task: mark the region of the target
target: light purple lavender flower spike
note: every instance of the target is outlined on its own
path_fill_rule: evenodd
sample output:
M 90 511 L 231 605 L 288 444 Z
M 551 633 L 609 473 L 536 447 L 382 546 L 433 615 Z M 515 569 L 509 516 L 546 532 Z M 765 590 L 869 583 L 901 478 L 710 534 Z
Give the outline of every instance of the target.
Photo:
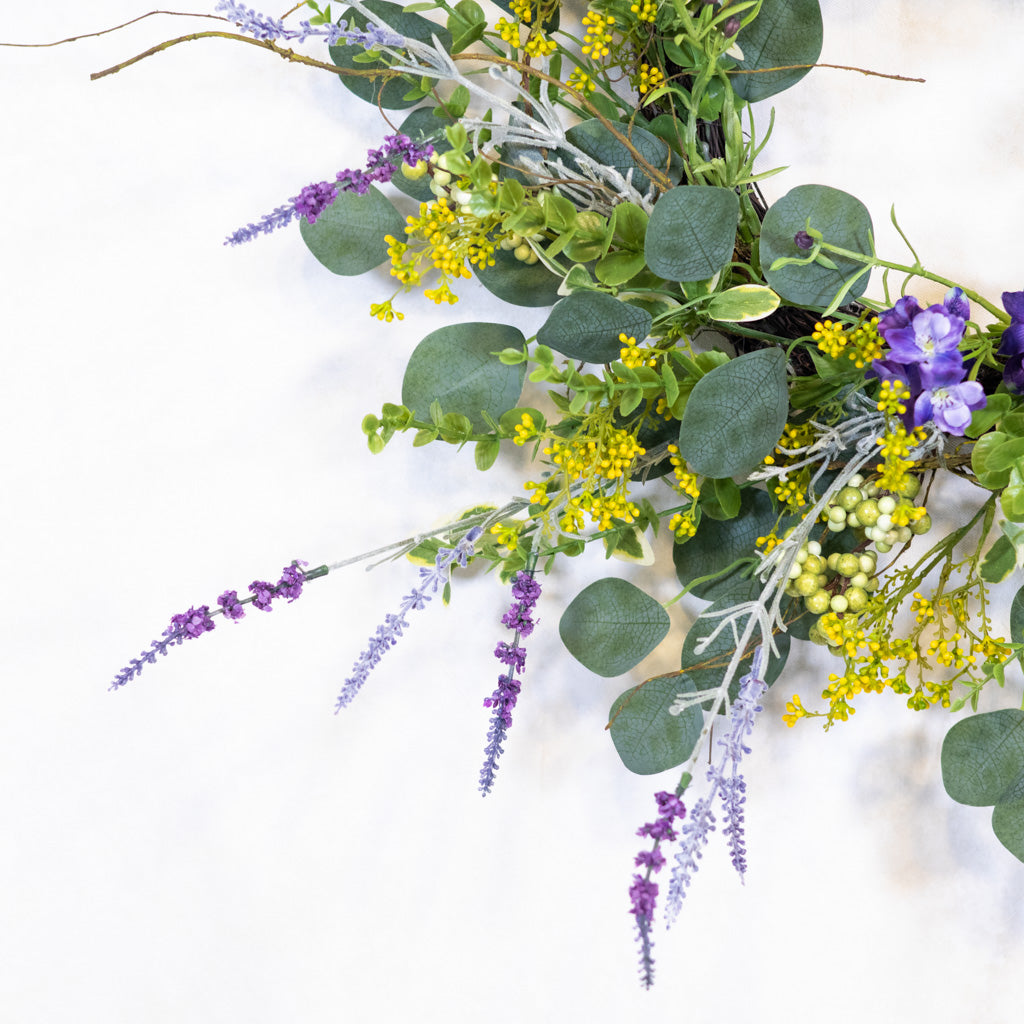
M 763 709 L 757 702 L 768 686 L 763 678 L 767 658 L 762 646 L 757 646 L 753 657 L 750 673 L 741 679 L 737 698 L 731 709 L 728 734 L 717 742 L 724 750 L 718 761 L 709 767 L 706 778 L 712 783 L 708 793 L 694 804 L 687 819 L 681 827 L 682 838 L 669 888 L 666 915 L 669 926 L 675 920 L 711 832 L 715 830 L 716 819 L 712 807 L 716 795 L 721 799 L 725 818 L 725 829 L 732 862 L 742 880 L 746 869 L 746 851 L 744 842 L 743 815 L 746 785 L 739 768 L 743 755 L 750 752 L 744 741 L 752 730 L 756 714 Z
M 300 22 L 299 30 L 288 29 L 282 20 L 267 16 L 230 0 L 220 0 L 214 10 L 224 13 L 227 20 L 234 22 L 241 31 L 259 40 L 291 40 L 302 42 L 311 37 L 323 37 L 328 46 L 334 46 L 340 42 L 359 44 L 368 49 L 378 45 L 401 46 L 405 38 L 384 26 L 370 23 L 366 30 L 349 29 L 344 21 L 313 27 L 308 20 Z
M 485 759 L 480 775 L 479 789 L 485 797 L 492 789 L 504 742 L 512 722 L 511 712 L 517 701 L 522 682 L 515 675 L 523 672 L 527 651 L 519 645 L 521 638 L 529 637 L 535 626 L 532 613 L 541 593 L 541 587 L 530 571 L 518 571 L 512 585 L 513 603 L 501 620 L 504 625 L 515 633 L 512 643 L 500 642 L 494 652 L 499 661 L 508 666 L 508 671 L 499 675 L 497 687 L 491 696 L 484 700 L 484 706 L 493 709 L 485 750 Z
M 368 644 L 353 666 L 352 675 L 346 679 L 345 684 L 336 702 L 335 713 L 352 702 L 371 671 L 380 661 L 384 653 L 396 644 L 408 623 L 405 618 L 409 611 L 423 608 L 440 586 L 447 581 L 451 564 L 456 561 L 461 567 L 465 567 L 474 550 L 475 542 L 483 532 L 482 527 L 473 527 L 458 542 L 454 548 L 439 548 L 434 567 L 424 567 L 419 570 L 421 584 L 403 599 L 398 614 L 386 614 L 384 622 L 369 639 Z

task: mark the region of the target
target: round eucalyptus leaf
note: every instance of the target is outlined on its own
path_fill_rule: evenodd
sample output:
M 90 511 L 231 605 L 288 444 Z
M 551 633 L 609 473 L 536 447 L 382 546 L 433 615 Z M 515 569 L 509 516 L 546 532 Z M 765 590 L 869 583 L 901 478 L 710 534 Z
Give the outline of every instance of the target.
M 318 261 L 333 273 L 346 276 L 359 275 L 379 265 L 388 258 L 385 234 L 403 238 L 404 220 L 395 207 L 379 190 L 372 186 L 365 195 L 342 191 L 337 194 L 333 202 L 317 218 L 315 224 L 309 224 L 304 217 L 300 222 L 300 232 L 304 242 Z
M 714 478 L 745 475 L 761 463 L 763 457 L 773 450 L 784 429 L 789 408 L 786 380 L 786 360 L 782 349 L 769 348 L 747 353 L 716 367 L 696 382 L 684 411 L 678 436 L 680 453 L 694 473 Z
M 364 6 L 380 21 L 402 35 L 429 44 L 435 35 L 444 49 L 450 52 L 453 37 L 447 29 L 414 13 L 406 13 L 400 5 L 383 0 L 365 0 Z M 360 99 L 384 109 L 404 109 L 421 102 L 422 97 L 404 98 L 415 85 L 407 78 L 398 77 L 387 79 L 345 75 L 339 75 L 342 84 Z M 331 60 L 336 66 L 364 71 L 377 69 L 383 65 L 372 63 L 359 63 L 353 58 L 366 52 L 366 48 L 358 44 L 342 44 L 328 48 Z M 350 7 L 342 16 L 349 27 L 362 30 L 366 28 L 367 18 Z
M 493 254 L 495 261 L 495 266 L 472 266 L 473 270 L 480 283 L 495 296 L 511 304 L 527 307 L 551 306 L 558 301 L 560 280 L 541 263 L 527 264 L 516 259 L 512 252 L 496 248 Z
M 1010 608 L 1010 631 L 1011 641 L 1015 643 L 1024 643 L 1024 587 L 1021 587 L 1014 596 Z
M 565 610 L 559 624 L 560 636 L 568 651 L 587 668 L 599 676 L 609 677 L 620 675 L 630 670 L 657 646 L 668 632 L 670 622 L 668 614 L 658 602 L 629 582 L 615 577 L 609 577 L 592 583 L 577 595 Z
M 702 281 L 712 277 L 732 259 L 740 207 L 737 196 L 733 190 L 715 186 L 680 186 L 663 194 L 655 204 L 647 227 L 644 250 L 648 266 L 658 276 L 671 281 Z
M 413 351 L 406 369 L 402 389 L 402 404 L 414 411 L 418 419 L 429 420 L 431 404 L 436 400 L 445 414 L 454 413 L 466 416 L 475 431 L 484 432 L 491 430 L 483 412 L 497 421 L 505 412 L 518 404 L 525 379 L 526 364 L 506 366 L 493 354 L 507 347 L 521 348 L 526 339 L 516 327 L 496 323 L 473 322 L 445 326 L 428 334 Z
M 826 308 L 845 284 L 860 270 L 866 271 L 852 283 L 840 300 L 840 304 L 859 298 L 867 286 L 869 276 L 862 262 L 827 253 L 835 269 L 816 263 L 788 264 L 772 270 L 773 263 L 780 258 L 804 258 L 808 253 L 797 246 L 795 236 L 809 226 L 822 234 L 824 242 L 854 252 L 867 254 L 871 252 L 872 222 L 866 207 L 852 195 L 826 185 L 799 185 L 771 206 L 764 219 L 759 249 L 761 266 L 768 285 L 791 303 L 818 309 Z
M 561 299 L 553 308 L 547 320 L 537 333 L 537 341 L 569 357 L 597 364 L 619 359 L 622 346 L 619 334 L 635 337 L 641 345 L 652 327 L 652 317 L 648 312 L 605 293 L 593 291 L 577 291 Z
M 820 56 L 823 38 L 822 16 L 818 0 L 764 0 L 756 18 L 739 32 L 736 39 L 745 58 L 737 64 L 739 69 L 750 70 L 784 67 L 789 69 L 753 74 L 732 74 L 729 79 L 736 94 L 750 103 L 765 99 L 792 86 L 807 74 L 811 67 L 792 67 L 792 65 L 814 65 Z
M 1016 801 L 1024 797 L 1021 787 L 1024 782 L 1024 712 L 1016 708 L 973 715 L 959 721 L 948 732 L 942 745 L 941 762 L 943 783 L 949 796 L 957 802 L 972 806 L 984 806 Z
M 673 673 L 650 679 L 620 695 L 611 707 L 609 731 L 617 752 L 627 769 L 639 775 L 657 774 L 684 763 L 690 756 L 703 728 L 703 714 L 699 706 L 689 707 L 676 716 L 668 713 L 678 694 L 695 692 L 696 688 L 684 673 Z

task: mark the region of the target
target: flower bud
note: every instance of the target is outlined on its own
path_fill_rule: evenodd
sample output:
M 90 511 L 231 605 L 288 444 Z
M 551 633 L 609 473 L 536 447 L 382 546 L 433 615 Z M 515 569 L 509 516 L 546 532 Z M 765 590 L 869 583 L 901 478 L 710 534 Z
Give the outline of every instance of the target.
M 810 250 L 814 244 L 813 238 L 804 230 L 799 230 L 794 237 L 794 242 L 798 248 L 805 251 Z

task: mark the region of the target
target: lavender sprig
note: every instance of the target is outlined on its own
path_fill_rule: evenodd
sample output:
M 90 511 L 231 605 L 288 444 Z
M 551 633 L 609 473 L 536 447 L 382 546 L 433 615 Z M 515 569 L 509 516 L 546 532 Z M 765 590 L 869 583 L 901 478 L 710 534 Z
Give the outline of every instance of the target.
M 270 611 L 273 599 L 284 597 L 290 602 L 300 596 L 305 581 L 327 574 L 328 568 L 324 566 L 308 572 L 299 567 L 309 563 L 297 559 L 285 567 L 277 585 L 255 580 L 249 587 L 253 596 L 239 600 L 236 590 L 225 591 L 218 599 L 219 608 L 211 611 L 207 604 L 172 616 L 170 625 L 159 638 L 118 673 L 108 689 L 117 690 L 139 675 L 147 664 L 155 664 L 157 655 L 166 656 L 169 648 L 213 630 L 216 626 L 212 617 L 221 614 L 236 622 L 245 616 L 243 605 L 252 602 L 259 610 Z
M 634 916 L 637 928 L 637 939 L 640 944 L 640 970 L 642 982 L 645 988 L 650 988 L 654 980 L 653 942 L 651 932 L 659 887 L 651 878 L 652 874 L 660 871 L 666 860 L 658 847 L 662 841 L 671 842 L 677 838 L 677 833 L 672 826 L 675 819 L 684 817 L 686 811 L 679 795 L 662 791 L 655 794 L 660 816 L 653 822 L 647 823 L 637 830 L 637 836 L 654 838 L 653 849 L 640 851 L 635 858 L 635 866 L 646 868 L 645 874 L 634 874 L 629 892 L 631 903 L 630 913 Z M 683 785 L 690 780 L 686 775 Z
M 368 645 L 355 662 L 351 676 L 347 678 L 335 705 L 335 713 L 352 702 L 371 671 L 379 662 L 385 652 L 395 645 L 407 626 L 406 615 L 411 610 L 422 609 L 441 585 L 447 581 L 451 564 L 456 561 L 461 567 L 465 567 L 474 550 L 475 542 L 483 532 L 482 527 L 473 527 L 458 542 L 454 548 L 439 548 L 434 567 L 424 567 L 419 570 L 421 584 L 403 599 L 398 614 L 387 614 L 383 623 L 369 639 Z
M 541 593 L 541 587 L 530 571 L 520 571 L 515 574 L 512 588 L 513 602 L 501 621 L 508 628 L 514 631 L 513 643 L 500 642 L 494 652 L 499 661 L 508 666 L 508 672 L 499 675 L 497 687 L 491 696 L 484 699 L 483 706 L 493 709 L 485 750 L 485 759 L 480 775 L 479 789 L 485 796 L 491 791 L 507 732 L 513 722 L 511 712 L 517 701 L 522 681 L 516 678 L 516 672 L 523 672 L 527 652 L 520 644 L 520 639 L 529 636 L 535 627 L 532 612 Z
M 399 162 L 414 166 L 421 160 L 427 160 L 434 152 L 432 145 L 415 143 L 408 135 L 397 133 L 385 137 L 381 148 L 368 150 L 366 166 L 362 169 L 344 169 L 336 173 L 336 182 L 323 181 L 306 186 L 284 206 L 278 207 L 255 223 L 251 223 L 229 235 L 224 244 L 233 246 L 250 241 L 262 234 L 268 234 L 291 223 L 295 218 L 304 217 L 311 225 L 334 201 L 341 190 L 364 196 L 374 182 L 384 183 L 390 181 L 395 174 Z
M 711 832 L 715 830 L 716 819 L 711 807 L 717 795 L 722 801 L 725 820 L 725 829 L 732 863 L 742 881 L 747 867 L 743 824 L 746 784 L 739 768 L 743 755 L 751 751 L 744 741 L 752 730 L 756 714 L 763 709 L 757 702 L 768 686 L 763 679 L 766 655 L 763 646 L 755 649 L 750 673 L 740 680 L 739 692 L 730 712 L 729 731 L 717 744 L 725 749 L 719 760 L 708 768 L 707 777 L 711 784 L 708 793 L 694 804 L 687 820 L 681 828 L 682 839 L 670 882 L 666 915 L 669 926 L 676 919 Z
M 329 47 L 342 42 L 359 44 L 369 49 L 375 46 L 402 46 L 404 38 L 386 27 L 370 22 L 366 30 L 348 29 L 346 22 L 330 23 L 314 27 L 308 20 L 300 22 L 300 28 L 296 30 L 287 28 L 282 20 L 267 16 L 230 0 L 220 0 L 214 10 L 221 12 L 243 32 L 259 40 L 293 40 L 302 42 L 311 37 L 323 37 Z

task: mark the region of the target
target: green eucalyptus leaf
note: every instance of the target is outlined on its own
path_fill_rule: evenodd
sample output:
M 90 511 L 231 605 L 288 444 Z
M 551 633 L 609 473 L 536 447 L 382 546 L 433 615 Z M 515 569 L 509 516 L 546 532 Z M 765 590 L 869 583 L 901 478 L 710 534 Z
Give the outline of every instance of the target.
M 683 586 L 690 586 L 694 580 L 721 573 L 738 560 L 752 558 L 757 537 L 767 535 L 775 525 L 777 517 L 767 492 L 747 487 L 741 491 L 739 506 L 734 518 L 722 520 L 706 517 L 702 519 L 695 535 L 684 545 L 674 545 L 673 558 L 678 579 Z M 756 580 L 741 577 L 742 568 L 738 567 L 725 574 L 692 587 L 690 594 L 705 600 L 713 600 L 733 589 L 740 580 L 750 588 L 752 598 L 761 588 Z
M 403 379 L 402 403 L 416 412 L 417 418 L 426 419 L 432 404 L 436 403 L 448 413 L 456 413 L 466 417 L 475 431 L 483 432 L 490 429 L 484 413 L 496 420 L 518 403 L 525 379 L 525 365 L 505 365 L 492 354 L 506 346 L 521 346 L 525 340 L 519 329 L 505 324 L 475 322 L 445 326 L 428 334 L 412 353 Z
M 996 836 L 1013 855 L 1024 862 L 1024 710 L 1004 709 L 975 715 L 957 722 L 947 733 L 942 747 L 941 760 L 943 783 L 951 799 L 970 806 L 994 806 L 992 822 Z
M 598 119 L 594 118 L 568 128 L 565 138 L 599 164 L 616 170 L 624 176 L 632 169 L 632 184 L 643 194 L 651 185 L 650 177 L 638 167 L 634 156 L 627 145 L 616 137 L 608 127 Z M 615 123 L 611 126 L 630 143 L 648 164 L 667 175 L 674 183 L 681 179 L 683 163 L 662 140 L 647 130 L 636 125 Z
M 597 364 L 619 359 L 622 346 L 619 340 L 620 332 L 641 341 L 648 336 L 653 321 L 649 313 L 604 293 L 588 291 L 577 291 L 563 298 L 555 305 L 548 318 L 537 333 L 537 341 L 569 357 Z
M 693 282 L 705 280 L 714 276 L 732 258 L 739 214 L 739 200 L 733 190 L 715 186 L 682 186 L 665 192 L 655 205 L 648 224 L 644 249 L 648 266 L 654 273 L 667 280 Z
M 1012 643 L 1024 643 L 1024 587 L 1021 587 L 1014 596 L 1010 609 L 1010 635 Z
M 692 706 L 676 716 L 668 712 L 678 694 L 695 692 L 696 687 L 684 674 L 674 673 L 650 679 L 620 695 L 611 707 L 609 731 L 617 752 L 627 769 L 639 775 L 657 774 L 682 764 L 690 757 L 703 729 L 703 714 L 699 706 Z
M 697 381 L 687 403 L 680 426 L 679 443 L 680 453 L 694 473 L 715 478 L 748 474 L 773 450 L 783 431 L 789 408 L 786 380 L 786 359 L 782 350 L 771 348 L 747 353 L 717 367 Z
M 825 309 L 856 273 L 864 272 L 846 288 L 839 304 L 858 298 L 867 287 L 869 276 L 866 265 L 859 261 L 829 253 L 836 266 L 834 270 L 817 263 L 787 264 L 772 270 L 775 261 L 785 258 L 806 258 L 808 253 L 796 246 L 795 235 L 808 227 L 821 233 L 824 242 L 857 253 L 870 254 L 872 250 L 872 222 L 866 207 L 852 195 L 831 187 L 813 184 L 797 186 L 771 206 L 764 219 L 760 241 L 760 262 L 768 285 L 791 303 L 818 309 Z
M 606 677 L 621 675 L 632 668 L 657 647 L 668 631 L 670 622 L 668 614 L 659 603 L 628 581 L 610 576 L 592 583 L 576 596 L 563 613 L 559 625 L 560 636 L 568 651 L 587 668 L 598 675 Z
M 414 13 L 406 13 L 400 5 L 383 0 L 365 0 L 365 7 L 378 19 L 404 36 L 430 44 L 433 36 L 437 37 L 443 48 L 450 52 L 452 43 L 451 33 L 445 28 Z M 346 75 L 339 76 L 343 85 L 360 99 L 385 109 L 401 109 L 414 105 L 423 95 L 422 90 L 413 90 L 420 94 L 411 99 L 408 78 L 374 79 Z M 360 66 L 356 58 L 367 54 L 366 48 L 358 44 L 343 44 L 330 47 L 329 52 L 332 63 L 339 67 L 356 68 Z M 349 28 L 366 29 L 366 18 L 350 7 L 343 16 Z
M 300 232 L 304 242 L 318 261 L 335 274 L 350 276 L 364 273 L 386 261 L 388 244 L 384 235 L 403 236 L 404 220 L 391 202 L 373 185 L 364 196 L 349 192 L 339 192 L 332 203 L 317 218 L 315 224 L 309 224 L 304 217 L 300 221 Z
M 541 263 L 527 264 L 516 259 L 512 252 L 496 248 L 493 254 L 495 266 L 476 266 L 472 268 L 480 283 L 495 296 L 511 304 L 528 307 L 551 306 L 558 300 L 560 280 Z
M 737 64 L 740 70 L 755 70 L 785 66 L 790 69 L 754 74 L 732 74 L 730 80 L 736 95 L 749 102 L 762 100 L 792 86 L 807 74 L 809 67 L 792 68 L 791 65 L 813 65 L 820 56 L 823 37 L 822 18 L 818 0 L 764 0 L 756 18 L 742 29 L 736 38 L 745 58 Z
M 767 286 L 752 284 L 742 284 L 713 295 L 708 305 L 708 312 L 712 319 L 722 322 L 742 323 L 759 320 L 769 315 L 777 309 L 780 303 L 780 296 Z

